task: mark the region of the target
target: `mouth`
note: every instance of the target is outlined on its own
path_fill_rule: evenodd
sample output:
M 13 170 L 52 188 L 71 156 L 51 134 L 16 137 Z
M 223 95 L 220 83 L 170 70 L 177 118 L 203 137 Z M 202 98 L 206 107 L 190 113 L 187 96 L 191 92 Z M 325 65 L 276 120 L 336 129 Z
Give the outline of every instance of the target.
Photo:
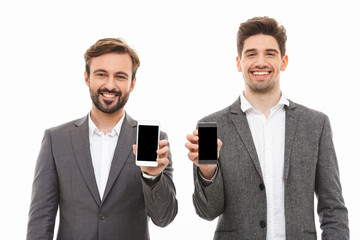
M 118 98 L 120 95 L 121 97 L 121 92 L 117 91 L 102 90 L 98 90 L 98 94 L 103 98 L 103 100 L 108 102 L 112 102 Z
M 105 93 L 101 93 L 101 95 L 107 98 L 114 98 L 118 95 L 115 94 Z
M 264 79 L 271 75 L 272 71 L 270 70 L 252 70 L 254 71 L 249 71 L 251 75 L 255 78 L 260 80 L 263 79 Z

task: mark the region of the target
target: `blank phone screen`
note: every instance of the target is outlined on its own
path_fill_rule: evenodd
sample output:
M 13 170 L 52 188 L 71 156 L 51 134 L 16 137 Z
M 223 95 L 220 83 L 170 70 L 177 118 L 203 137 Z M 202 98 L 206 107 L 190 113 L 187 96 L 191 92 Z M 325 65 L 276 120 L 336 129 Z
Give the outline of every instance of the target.
M 198 130 L 199 142 L 198 140 L 199 148 L 199 160 L 217 160 L 217 128 L 215 127 L 199 127 Z
M 138 134 L 137 158 L 137 160 L 144 161 L 156 161 L 157 156 L 158 140 L 159 126 L 157 126 L 139 125 Z

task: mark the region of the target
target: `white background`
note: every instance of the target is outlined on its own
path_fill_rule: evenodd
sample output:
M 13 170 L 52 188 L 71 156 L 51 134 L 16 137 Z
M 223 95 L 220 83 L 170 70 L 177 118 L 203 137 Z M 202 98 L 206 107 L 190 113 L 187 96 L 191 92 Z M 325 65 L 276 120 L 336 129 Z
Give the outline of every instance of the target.
M 0 48 L 1 114 L 0 211 L 2 215 L 0 225 L 2 239 L 25 239 L 34 168 L 44 129 L 84 116 L 88 112 L 92 104 L 83 78 L 84 66 L 83 55 L 87 48 L 100 38 L 109 37 L 122 37 L 139 53 L 141 63 L 137 77 L 137 83 L 126 107 L 127 112 L 135 119 L 158 119 L 169 136 L 175 169 L 174 175 L 180 212 L 172 224 L 163 229 L 150 225 L 151 239 L 212 239 L 217 220 L 210 222 L 197 217 L 192 204 L 193 181 L 192 176 L 192 164 L 187 158 L 187 152 L 184 146 L 187 134 L 191 132 L 200 118 L 232 104 L 243 89 L 242 75 L 236 71 L 236 35 L 239 24 L 254 16 L 269 16 L 275 18 L 286 27 L 288 36 L 287 51 L 289 62 L 287 70 L 281 75 L 282 89 L 289 99 L 326 113 L 331 121 L 338 158 L 344 197 L 349 211 L 351 239 L 360 239 L 358 199 L 359 183 L 359 80 L 359 27 L 360 19 L 356 1 L 221 1 L 159 1 L 23 1 L 0 2 Z

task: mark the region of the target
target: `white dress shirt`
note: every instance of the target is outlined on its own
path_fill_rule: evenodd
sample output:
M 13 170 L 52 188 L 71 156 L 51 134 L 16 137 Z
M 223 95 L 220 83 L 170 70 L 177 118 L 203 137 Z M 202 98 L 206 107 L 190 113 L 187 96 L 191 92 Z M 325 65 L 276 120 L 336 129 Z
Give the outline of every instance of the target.
M 103 196 L 107 182 L 111 166 L 112 161 L 117 143 L 120 133 L 121 127 L 123 123 L 125 115 L 121 118 L 117 124 L 110 133 L 105 134 L 99 130 L 93 122 L 89 113 L 89 135 L 91 156 L 96 180 L 99 193 L 102 200 Z
M 283 95 L 277 105 L 271 108 L 270 113 L 267 119 L 261 112 L 252 107 L 245 97 L 241 94 L 241 110 L 246 113 L 246 117 L 249 125 L 260 163 L 266 191 L 267 209 L 267 240 L 286 240 L 285 220 L 284 197 L 284 161 L 285 139 L 285 112 L 284 105 L 289 105 L 289 101 Z

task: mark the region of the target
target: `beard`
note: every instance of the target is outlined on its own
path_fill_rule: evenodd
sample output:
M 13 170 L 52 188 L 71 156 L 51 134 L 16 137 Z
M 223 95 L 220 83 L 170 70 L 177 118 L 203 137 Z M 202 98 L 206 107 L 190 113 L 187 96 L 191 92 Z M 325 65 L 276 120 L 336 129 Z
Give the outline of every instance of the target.
M 246 83 L 251 90 L 255 93 L 266 93 L 273 89 L 275 85 L 275 82 L 273 81 L 263 84 L 256 84 L 250 81 L 246 81 Z
M 252 80 L 250 72 L 254 70 L 253 69 L 249 69 L 249 72 L 247 77 L 245 74 L 243 76 L 245 80 L 246 85 L 255 93 L 266 93 L 271 91 L 275 86 L 278 81 L 278 79 L 274 79 L 274 77 L 273 75 L 271 79 L 261 82 L 257 82 L 256 80 Z M 257 67 L 257 69 L 263 69 L 267 71 L 271 71 L 272 73 L 276 72 L 274 70 L 274 68 L 267 66 L 263 66 L 261 67 Z
M 124 94 L 120 91 L 111 90 L 111 91 L 105 88 L 98 89 L 97 91 L 93 91 L 91 88 L 89 89 L 91 98 L 93 103 L 101 112 L 110 114 L 115 113 L 124 107 L 128 100 L 129 96 L 129 92 L 124 93 Z M 116 100 L 112 101 L 108 101 L 103 99 L 100 99 L 102 93 L 105 93 L 116 94 Z

